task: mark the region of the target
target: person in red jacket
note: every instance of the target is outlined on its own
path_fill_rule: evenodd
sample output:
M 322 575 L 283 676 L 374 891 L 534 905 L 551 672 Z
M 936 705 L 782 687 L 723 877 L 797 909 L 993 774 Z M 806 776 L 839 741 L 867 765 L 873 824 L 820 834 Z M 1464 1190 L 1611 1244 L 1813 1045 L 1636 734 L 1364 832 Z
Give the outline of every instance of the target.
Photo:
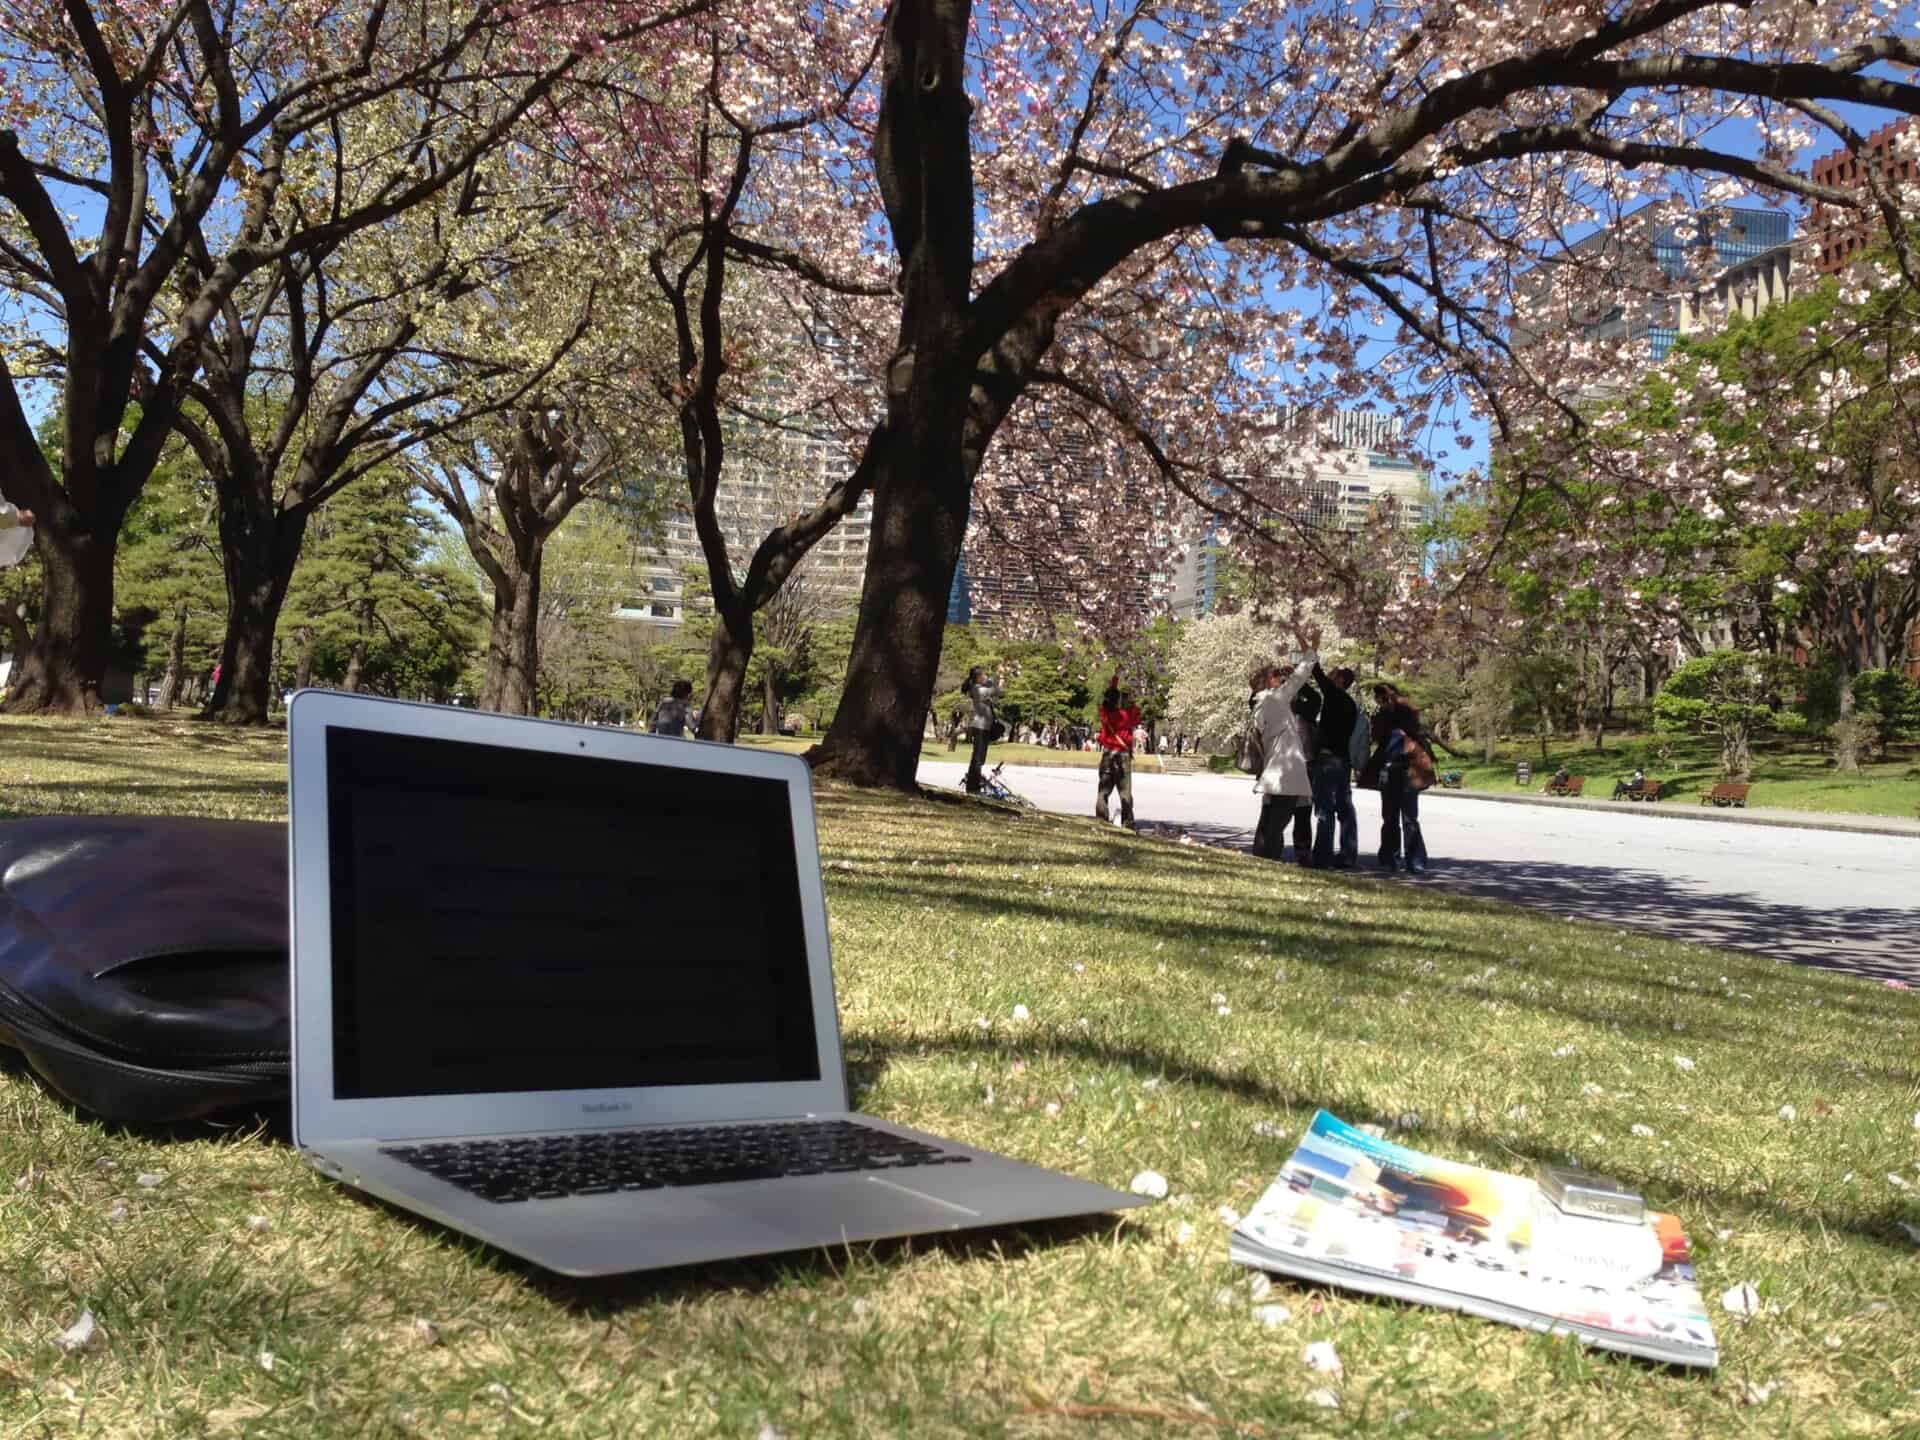
M 1122 825 L 1131 831 L 1135 826 L 1131 779 L 1132 773 L 1134 737 L 1140 720 L 1140 710 L 1132 701 L 1132 697 L 1118 688 L 1119 675 L 1117 671 L 1110 681 L 1098 710 L 1099 722 L 1098 743 L 1100 748 L 1099 787 L 1096 816 L 1103 823 L 1109 821 L 1109 797 L 1117 789 L 1119 793 Z

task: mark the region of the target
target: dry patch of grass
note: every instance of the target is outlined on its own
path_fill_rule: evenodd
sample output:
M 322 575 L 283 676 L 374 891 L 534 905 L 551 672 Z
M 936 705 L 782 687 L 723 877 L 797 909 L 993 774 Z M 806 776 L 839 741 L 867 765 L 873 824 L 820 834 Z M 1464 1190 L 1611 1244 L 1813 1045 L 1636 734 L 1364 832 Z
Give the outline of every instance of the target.
M 128 1134 L 75 1115 L 15 1067 L 0 1075 L 0 1433 L 113 1435 L 759 1435 L 1274 1435 L 1297 1433 L 1898 1434 L 1920 1429 L 1920 1255 L 1899 1225 L 1920 1223 L 1919 997 L 1865 982 L 1398 886 L 1380 877 L 1308 874 L 1215 852 L 1133 840 L 1083 821 L 824 788 L 820 800 L 847 1060 L 864 1109 L 1123 1187 L 1143 1167 L 1171 1178 L 1170 1200 L 1117 1221 L 775 1258 L 591 1285 L 552 1280 L 342 1190 L 304 1169 L 269 1128 Z M 1724 1352 L 1718 1376 L 1687 1376 L 1461 1317 L 1280 1283 L 1292 1320 L 1275 1330 L 1255 1324 L 1246 1274 L 1227 1263 L 1222 1206 L 1245 1210 L 1320 1104 L 1353 1119 L 1393 1122 L 1419 1147 L 1514 1170 L 1570 1156 L 1636 1184 L 1688 1224 Z M 272 816 L 283 806 L 277 740 L 118 721 L 75 727 L 0 721 L 0 802 L 12 813 L 121 807 Z M 1302 1346 L 1333 1340 L 1347 1366 L 1337 1412 L 1312 1407 Z M 101 1321 L 95 1348 L 68 1356 L 51 1342 L 86 1307 Z M 1747 1281 L 1765 1302 L 1751 1322 L 1719 1313 L 1718 1295 Z M 1742 1405 L 1741 1382 L 1774 1387 L 1760 1406 Z

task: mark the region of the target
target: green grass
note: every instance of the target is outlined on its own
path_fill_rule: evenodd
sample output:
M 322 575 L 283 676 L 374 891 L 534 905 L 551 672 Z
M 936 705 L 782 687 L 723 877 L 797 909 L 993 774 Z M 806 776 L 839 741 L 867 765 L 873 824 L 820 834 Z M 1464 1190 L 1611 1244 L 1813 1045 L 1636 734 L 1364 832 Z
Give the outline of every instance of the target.
M 1724 779 L 1717 741 L 1701 736 L 1632 734 L 1607 738 L 1604 752 L 1569 741 L 1551 741 L 1543 764 L 1539 744 L 1510 739 L 1502 743 L 1495 763 L 1482 763 L 1477 747 L 1462 746 L 1460 754 L 1437 753 L 1439 770 L 1461 770 L 1466 788 L 1514 792 L 1515 762 L 1526 760 L 1532 767 L 1531 789 L 1537 791 L 1563 762 L 1572 774 L 1588 776 L 1583 798 L 1608 798 L 1616 779 L 1628 778 L 1636 767 L 1672 787 L 1671 800 L 1697 806 L 1700 794 Z M 1912 818 L 1920 808 L 1920 748 L 1898 748 L 1889 760 L 1863 765 L 1855 775 L 1837 773 L 1823 746 L 1776 741 L 1756 751 L 1750 806 Z
M 7 1436 L 718 1436 L 1183 1435 L 1914 1435 L 1920 1426 L 1920 1255 L 1896 1222 L 1920 1224 L 1920 994 L 1438 894 L 1378 877 L 1319 875 L 1203 849 L 1129 839 L 1094 824 L 936 798 L 912 800 L 822 787 L 822 832 L 848 1062 L 861 1105 L 873 1112 L 1121 1186 L 1145 1167 L 1170 1177 L 1168 1202 L 1090 1225 L 807 1254 L 590 1285 L 550 1279 L 321 1180 L 258 1125 L 131 1133 L 80 1117 L 14 1066 L 0 1071 L 0 1431 Z M 1249 1207 L 1319 1105 L 1357 1121 L 1405 1117 L 1413 1145 L 1516 1171 L 1568 1155 L 1617 1175 L 1686 1222 L 1722 1347 L 1717 1376 L 1684 1375 L 1464 1317 L 1279 1283 L 1291 1320 L 1262 1329 L 1216 1209 Z M 284 801 L 278 738 L 156 722 L 0 723 L 0 804 L 10 813 L 91 809 L 275 816 Z M 1304 1344 L 1334 1341 L 1347 1368 L 1337 1412 L 1312 1407 Z M 67 1356 L 51 1342 L 86 1307 L 102 1326 L 92 1351 Z M 1759 1288 L 1764 1312 L 1744 1323 L 1720 1311 L 1718 1296 L 1741 1281 Z M 1745 1382 L 1777 1388 L 1756 1408 L 1739 1403 Z

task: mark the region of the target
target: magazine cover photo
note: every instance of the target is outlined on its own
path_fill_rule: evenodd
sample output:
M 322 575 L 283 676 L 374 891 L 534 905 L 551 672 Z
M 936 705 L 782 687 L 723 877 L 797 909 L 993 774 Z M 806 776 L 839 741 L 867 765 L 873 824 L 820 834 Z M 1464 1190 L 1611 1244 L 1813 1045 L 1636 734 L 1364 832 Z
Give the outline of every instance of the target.
M 1631 1222 L 1565 1213 L 1529 1178 L 1439 1159 L 1366 1133 L 1321 1111 L 1279 1175 L 1235 1232 L 1233 1254 L 1240 1262 L 1394 1297 L 1453 1308 L 1532 1328 L 1569 1330 L 1591 1343 L 1676 1363 L 1712 1365 L 1716 1346 L 1695 1282 L 1686 1237 L 1674 1216 L 1651 1212 Z

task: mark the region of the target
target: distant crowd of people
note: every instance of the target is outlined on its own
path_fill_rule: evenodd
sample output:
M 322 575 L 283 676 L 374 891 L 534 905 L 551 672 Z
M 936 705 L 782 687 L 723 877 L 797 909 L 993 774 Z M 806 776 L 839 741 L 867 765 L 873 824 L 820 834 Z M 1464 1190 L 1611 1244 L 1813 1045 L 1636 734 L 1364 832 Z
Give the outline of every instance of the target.
M 1254 854 L 1283 860 L 1290 829 L 1294 862 L 1308 867 L 1350 869 L 1359 863 L 1358 823 L 1352 797 L 1353 783 L 1381 788 L 1382 822 L 1377 858 L 1380 867 L 1424 874 L 1429 863 L 1418 815 L 1418 795 L 1435 781 L 1435 766 L 1417 708 L 1390 683 L 1374 685 L 1375 710 L 1370 716 L 1350 694 L 1356 672 L 1343 666 L 1330 674 L 1322 669 L 1318 654 L 1310 654 L 1296 664 L 1258 665 L 1250 675 L 1249 723 L 1243 768 L 1256 770 L 1262 802 L 1254 837 Z

